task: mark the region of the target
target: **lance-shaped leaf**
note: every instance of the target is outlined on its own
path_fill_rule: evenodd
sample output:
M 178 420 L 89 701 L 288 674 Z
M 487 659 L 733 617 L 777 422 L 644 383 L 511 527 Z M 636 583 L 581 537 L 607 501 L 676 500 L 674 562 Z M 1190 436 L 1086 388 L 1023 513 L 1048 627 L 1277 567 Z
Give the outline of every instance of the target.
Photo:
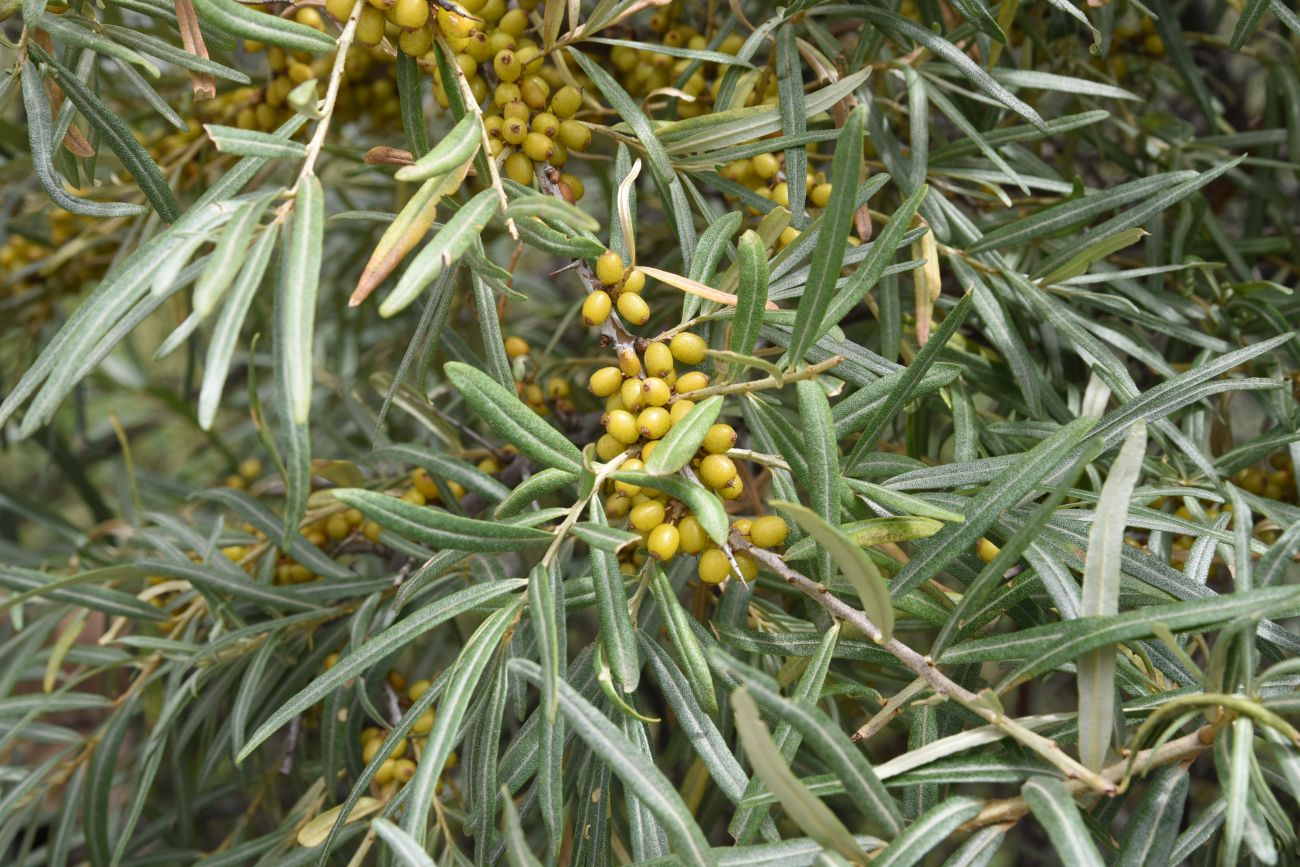
M 215 307 L 217 302 L 247 261 L 249 242 L 271 200 L 272 196 L 258 196 L 239 205 L 221 235 L 208 262 L 195 286 L 192 297 L 194 312 L 201 317 L 206 317 Z
M 474 245 L 498 206 L 499 201 L 495 189 L 489 188 L 481 192 L 460 208 L 414 258 L 390 294 L 384 299 L 379 311 L 381 316 L 390 317 L 404 309 L 446 268 L 453 264 Z
M 392 852 L 397 861 L 406 867 L 434 867 L 434 862 L 425 849 L 399 827 L 380 816 L 372 820 L 372 827 L 380 839 L 384 841 Z
M 640 664 L 635 637 L 628 609 L 628 602 L 617 557 L 613 552 L 592 546 L 589 553 L 589 558 L 600 626 L 599 640 L 605 651 L 604 656 L 613 676 L 625 692 L 632 692 L 639 682 Z M 588 508 L 591 526 L 608 528 L 608 522 L 599 497 L 592 497 Z
M 284 369 L 282 378 L 288 389 L 287 399 L 293 423 L 302 424 L 309 418 L 313 377 L 313 345 L 315 312 L 321 265 L 324 225 L 324 194 L 319 181 L 313 174 L 299 180 L 291 223 L 282 251 L 276 307 L 279 362 Z
M 822 331 L 826 313 L 829 308 L 845 255 L 847 234 L 852 225 L 863 147 L 863 130 L 866 114 L 866 106 L 859 106 L 851 112 L 837 141 L 831 171 L 832 194 L 822 214 L 811 265 L 787 349 L 787 367 L 794 368 L 803 363 L 804 357 Z
M 526 586 L 527 582 L 521 579 L 511 579 L 466 588 L 429 604 L 368 640 L 340 658 L 335 665 L 326 670 L 276 710 L 266 722 L 256 730 L 236 758 L 241 762 L 276 731 L 297 715 L 318 702 L 334 690 L 437 626 L 472 609 Z
M 200 18 L 211 24 L 219 31 L 243 38 L 291 50 L 314 52 L 331 51 L 335 45 L 334 39 L 322 32 L 271 13 L 262 12 L 242 5 L 235 0 L 193 0 L 194 7 Z
M 698 482 L 691 482 L 678 476 L 659 477 L 636 471 L 619 471 L 611 475 L 612 480 L 663 491 L 688 506 L 701 526 L 715 543 L 721 545 L 726 542 L 728 527 L 727 515 L 720 499 Z
M 1053 778 L 1031 780 L 1022 787 L 1022 794 L 1034 816 L 1047 833 L 1059 858 L 1065 863 L 1082 867 L 1104 867 L 1104 862 L 1091 838 L 1089 831 L 1071 794 L 1061 781 Z
M 675 424 L 656 446 L 645 466 L 646 473 L 656 476 L 668 476 L 674 474 L 687 464 L 696 453 L 708 430 L 716 421 L 722 407 L 723 398 L 719 394 L 706 399 L 695 406 L 679 421 Z
M 563 680 L 559 685 L 559 707 L 571 726 L 592 752 L 608 765 L 624 784 L 660 822 L 678 856 L 688 863 L 710 866 L 719 864 L 698 824 L 674 787 L 651 761 L 637 750 L 609 719 L 601 713 L 576 690 Z M 510 661 L 511 670 L 533 683 L 539 683 L 542 675 L 538 666 L 530 660 L 516 658 Z
M 377 492 L 360 489 L 340 489 L 334 491 L 335 497 L 385 527 L 408 539 L 440 548 L 489 553 L 516 550 L 548 541 L 552 538 L 550 533 L 532 528 L 494 521 L 485 521 L 453 514 L 438 508 L 417 505 Z
M 435 220 L 438 204 L 443 197 L 458 190 L 471 164 L 467 159 L 461 166 L 450 171 L 444 176 L 436 176 L 425 181 L 385 230 L 365 267 L 349 300 L 349 306 L 357 306 L 377 288 L 423 238 Z
M 736 311 L 732 322 L 729 349 L 744 356 L 753 353 L 763 321 L 763 312 L 766 306 L 769 284 L 767 253 L 761 238 L 752 230 L 747 230 L 739 239 L 737 260 L 739 277 Z
M 1130 430 L 1103 486 L 1096 507 L 1096 518 L 1091 527 L 1082 587 L 1081 613 L 1086 616 L 1107 616 L 1117 613 L 1122 566 L 1121 557 L 1131 495 L 1140 475 L 1146 446 L 1146 426 L 1139 420 Z M 1115 671 L 1115 647 L 1105 645 L 1079 657 L 1077 668 L 1080 758 L 1085 766 L 1098 771 L 1104 766 L 1114 725 Z
M 892 636 L 894 624 L 894 613 L 888 584 L 866 552 L 838 528 L 831 525 L 810 509 L 800 504 L 781 501 L 771 501 L 772 506 L 792 516 L 828 553 L 840 570 L 857 592 L 866 615 L 882 631 L 882 640 L 888 641 Z
M 961 825 L 979 813 L 981 804 L 977 799 L 957 796 L 945 799 L 915 819 L 903 833 L 891 841 L 885 849 L 878 853 L 871 863 L 883 867 L 909 867 L 918 863 Z
M 718 714 L 718 702 L 704 652 L 690 625 L 690 617 L 682 606 L 671 583 L 662 569 L 654 566 L 651 587 L 673 644 L 682 663 L 682 669 L 700 706 L 707 712 L 714 715 Z
M 460 362 L 447 362 L 443 371 L 482 420 L 523 454 L 540 464 L 573 473 L 581 472 L 583 455 L 573 443 L 529 408 L 514 394 L 499 384 L 489 375 L 467 364 Z
M 422 181 L 441 175 L 450 174 L 473 159 L 481 142 L 481 131 L 477 116 L 471 113 L 465 115 L 432 149 L 418 158 L 413 164 L 400 168 L 395 175 L 396 180 L 408 182 Z
M 281 138 L 272 134 L 215 124 L 207 124 L 203 127 L 219 152 L 233 155 L 269 158 L 300 158 L 306 155 L 306 147 L 301 143 Z
M 1147 865 L 1181 863 L 1170 859 L 1182 820 L 1189 786 L 1189 775 L 1187 769 L 1178 765 L 1170 765 L 1152 775 L 1140 802 L 1125 826 L 1115 867 L 1143 867 Z
M 755 772 L 781 804 L 789 818 L 804 832 L 827 848 L 857 863 L 865 862 L 865 854 L 857 841 L 835 814 L 796 777 L 777 747 L 751 696 L 744 686 L 732 691 L 731 700 L 735 714 L 736 728 L 747 757 Z

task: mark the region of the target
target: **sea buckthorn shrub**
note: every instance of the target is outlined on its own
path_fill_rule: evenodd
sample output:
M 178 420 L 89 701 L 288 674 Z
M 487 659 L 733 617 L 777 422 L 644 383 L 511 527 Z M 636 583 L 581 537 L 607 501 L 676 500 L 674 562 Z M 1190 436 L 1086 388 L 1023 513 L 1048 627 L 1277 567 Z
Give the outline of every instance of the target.
M 1133 2 L 536 0 L 0 0 L 0 865 L 400 865 L 1295 864 L 1300 803 L 1300 503 L 1300 294 L 1300 18 L 1279 0 Z

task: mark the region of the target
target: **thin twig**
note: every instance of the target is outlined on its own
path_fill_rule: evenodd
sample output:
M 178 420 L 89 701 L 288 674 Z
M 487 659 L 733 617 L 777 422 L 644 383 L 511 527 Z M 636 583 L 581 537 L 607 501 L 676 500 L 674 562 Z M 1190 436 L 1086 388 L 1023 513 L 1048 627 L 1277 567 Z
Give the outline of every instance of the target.
M 729 383 L 703 388 L 680 395 L 674 395 L 673 402 L 683 397 L 696 402 L 711 396 L 744 393 L 780 388 L 790 383 L 810 379 L 833 368 L 844 360 L 842 356 L 836 355 L 815 364 L 778 376 L 772 375 L 756 380 Z
M 733 545 L 781 576 L 787 583 L 803 592 L 834 616 L 851 624 L 926 682 L 939 694 L 953 700 L 1000 729 L 1059 769 L 1069 780 L 1079 780 L 1094 791 L 1110 795 L 1117 791 L 1117 784 L 1073 760 L 1052 740 L 1030 730 L 992 707 L 977 695 L 954 681 L 941 671 L 932 659 L 919 653 L 895 638 L 884 639 L 883 633 L 863 612 L 849 605 L 831 593 L 828 588 L 792 569 L 775 553 L 754 547 L 738 533 L 733 531 L 731 541 Z
M 345 26 L 336 41 L 336 52 L 319 121 L 307 146 L 307 151 L 299 177 L 300 180 L 313 175 L 315 163 L 324 145 L 346 65 L 347 55 L 354 38 L 360 13 L 363 6 L 363 0 L 359 0 L 354 5 Z

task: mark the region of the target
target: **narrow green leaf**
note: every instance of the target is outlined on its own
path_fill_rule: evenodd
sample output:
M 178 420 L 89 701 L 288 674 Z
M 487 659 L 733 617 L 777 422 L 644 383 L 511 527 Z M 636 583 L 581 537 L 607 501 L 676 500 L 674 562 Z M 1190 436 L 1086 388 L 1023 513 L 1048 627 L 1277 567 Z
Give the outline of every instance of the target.
M 300 143 L 278 137 L 273 134 L 214 124 L 207 124 L 203 127 L 218 151 L 232 155 L 258 157 L 270 159 L 279 158 L 300 158 L 306 155 L 306 147 Z
M 1034 816 L 1047 833 L 1059 858 L 1065 863 L 1082 867 L 1104 867 L 1104 863 L 1091 837 L 1072 795 L 1060 780 L 1052 778 L 1042 779 L 1036 778 L 1027 783 L 1020 789 Z
M 1179 863 L 1170 859 L 1181 824 L 1190 783 L 1187 769 L 1178 765 L 1170 765 L 1152 774 L 1142 798 L 1125 826 L 1114 867 L 1146 867 L 1146 865 Z
M 518 220 L 538 217 L 551 222 L 559 223 L 572 230 L 582 230 L 594 232 L 600 229 L 600 223 L 584 210 L 561 199 L 550 196 L 535 195 L 518 198 L 512 201 L 506 211 L 506 216 Z
M 395 497 L 362 489 L 335 489 L 334 496 L 347 505 L 357 509 L 380 525 L 416 542 L 441 548 L 489 553 L 516 550 L 552 540 L 552 534 L 544 531 L 497 521 L 488 521 L 464 517 L 431 506 L 418 506 Z
M 882 632 L 884 641 L 891 639 L 894 625 L 894 613 L 888 585 L 876 566 L 861 548 L 838 528 L 831 525 L 813 511 L 799 504 L 780 501 L 771 501 L 773 507 L 789 514 L 824 548 L 857 592 L 866 615 Z
M 294 211 L 281 256 L 279 282 L 276 304 L 279 362 L 285 369 L 283 379 L 288 388 L 287 400 L 293 424 L 305 424 L 309 416 L 314 369 L 313 357 L 314 320 L 321 265 L 324 229 L 324 194 L 319 180 L 312 174 L 301 179 L 296 188 Z
M 1140 420 L 1131 428 L 1103 486 L 1096 507 L 1096 518 L 1091 527 L 1082 587 L 1082 614 L 1086 616 L 1108 616 L 1117 614 L 1122 565 L 1120 558 L 1125 537 L 1131 495 L 1140 475 L 1146 447 L 1146 425 Z M 1079 749 L 1082 764 L 1099 772 L 1107 760 L 1114 723 L 1115 673 L 1115 647 L 1102 647 L 1080 656 L 1077 666 Z
M 632 692 L 638 686 L 641 668 L 633 629 L 628 609 L 628 602 L 617 557 L 613 552 L 592 546 L 589 553 L 600 628 L 599 640 L 604 650 L 605 658 L 615 679 L 624 692 Z M 590 523 L 597 527 L 608 527 L 608 522 L 599 497 L 592 497 L 588 509 Z
M 528 583 L 522 579 L 511 579 L 467 588 L 431 603 L 380 633 L 345 655 L 282 705 L 257 729 L 236 758 L 241 762 L 280 728 L 301 712 L 314 705 L 343 684 L 437 626 L 474 608 L 524 587 Z M 496 614 L 513 610 L 508 605 Z
M 792 822 L 811 837 L 826 847 L 857 863 L 865 861 L 865 854 L 851 833 L 828 807 L 807 789 L 793 773 L 782 756 L 746 687 L 739 687 L 731 693 L 737 731 L 749 762 L 780 803 Z
M 240 204 L 224 229 L 193 291 L 192 305 L 196 314 L 205 318 L 215 307 L 217 302 L 235 278 L 247 260 L 249 242 L 271 200 L 272 196 L 260 196 Z
M 471 113 L 464 116 L 433 148 L 422 155 L 412 164 L 401 168 L 394 174 L 398 181 L 423 181 L 438 175 L 448 174 L 474 157 L 481 142 L 481 129 L 477 116 Z
M 848 117 L 836 145 L 831 171 L 832 195 L 821 217 L 821 227 L 816 240 L 811 266 L 787 350 L 786 365 L 793 368 L 803 363 L 806 354 L 821 333 L 845 254 L 845 240 L 852 224 L 863 146 L 863 130 L 866 114 L 865 106 L 858 106 Z
M 409 150 L 419 163 L 429 153 L 429 148 L 424 109 L 424 97 L 421 82 L 421 71 L 417 60 L 403 51 L 399 51 L 396 60 L 396 80 L 402 124 Z
M 758 338 L 768 297 L 769 281 L 767 254 L 761 238 L 752 230 L 746 230 L 739 239 L 738 250 L 739 281 L 736 293 L 737 299 L 735 314 L 732 321 L 729 348 L 732 352 L 742 355 L 752 354 Z
M 194 0 L 194 8 L 200 18 L 212 24 L 217 30 L 242 38 L 280 47 L 289 50 L 316 52 L 331 51 L 335 45 L 334 39 L 317 30 L 270 13 L 266 13 L 241 5 L 235 0 Z
M 714 686 L 703 650 L 690 626 L 689 615 L 684 609 L 664 571 L 656 566 L 652 568 L 653 577 L 651 588 L 673 644 L 682 663 L 682 669 L 699 704 L 708 714 L 717 715 L 719 707 Z
M 973 798 L 957 796 L 944 799 L 921 815 L 900 835 L 894 838 L 884 850 L 876 854 L 872 861 L 873 867 L 909 867 L 917 863 L 953 833 L 959 826 L 979 813 L 981 802 Z
M 720 499 L 698 482 L 690 482 L 678 476 L 659 477 L 636 471 L 621 471 L 611 474 L 613 480 L 663 491 L 688 506 L 701 526 L 717 545 L 725 544 L 729 525 L 726 512 Z
M 673 425 L 657 446 L 646 463 L 645 471 L 654 476 L 669 476 L 676 473 L 690 461 L 697 451 L 707 432 L 715 422 L 722 408 L 723 398 L 719 394 L 704 400 L 691 409 L 680 421 Z
M 487 374 L 461 362 L 448 362 L 444 368 L 445 374 L 479 416 L 503 438 L 517 447 L 520 452 L 542 465 L 578 474 L 583 464 L 581 453 L 575 445 L 530 409 L 513 393 L 504 388 Z
M 512 517 L 522 511 L 527 505 L 548 494 L 555 492 L 578 482 L 578 473 L 552 467 L 547 467 L 535 473 L 515 487 L 506 498 L 502 499 L 494 509 L 493 516 L 498 519 Z
M 434 862 L 427 852 L 403 830 L 382 817 L 376 817 L 371 824 L 374 831 L 388 846 L 398 861 L 406 867 L 434 867 Z
M 479 193 L 457 211 L 414 258 L 393 289 L 380 305 L 380 316 L 390 317 L 404 309 L 429 285 L 434 281 L 444 268 L 454 264 L 477 240 L 498 206 L 499 202 L 496 191 L 490 187 Z
M 652 763 L 638 751 L 616 727 L 575 689 L 563 680 L 559 685 L 559 707 L 571 726 L 592 752 L 608 765 L 628 789 L 632 791 L 662 825 L 679 857 L 690 863 L 713 867 L 718 861 L 694 818 L 674 787 Z M 532 683 L 539 683 L 542 675 L 538 666 L 530 660 L 516 658 L 510 661 L 511 669 Z

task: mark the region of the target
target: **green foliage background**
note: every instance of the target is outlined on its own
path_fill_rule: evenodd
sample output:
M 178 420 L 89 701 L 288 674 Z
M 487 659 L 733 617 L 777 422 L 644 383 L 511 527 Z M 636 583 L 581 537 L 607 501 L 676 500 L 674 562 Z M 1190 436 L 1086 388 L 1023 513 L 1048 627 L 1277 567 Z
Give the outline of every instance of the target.
M 9 864 L 991 864 L 1297 863 L 1300 685 L 1299 489 L 1300 19 L 1282 0 L 1126 3 L 1018 2 L 512 2 L 555 82 L 582 85 L 591 151 L 572 148 L 562 178 L 539 158 L 517 177 L 472 100 L 502 73 L 482 67 L 456 88 L 450 4 L 432 4 L 427 54 L 361 46 L 364 3 L 259 10 L 227 0 L 0 1 L 0 436 L 0 863 Z M 677 425 L 640 476 L 596 455 L 603 403 L 583 392 L 590 373 L 679 330 L 707 339 L 708 421 Z M 694 556 L 647 560 L 610 506 L 610 482 L 664 487 L 758 576 L 701 582 Z M 649 321 L 583 327 L 580 310 L 606 247 L 648 272 Z M 690 463 L 714 414 L 735 428 L 745 494 L 725 502 L 698 481 Z M 784 550 L 754 549 L 733 521 L 772 512 L 791 526 Z M 394 746 L 419 759 L 407 784 L 384 782 Z M 768 153 L 782 162 L 780 193 L 751 174 Z

